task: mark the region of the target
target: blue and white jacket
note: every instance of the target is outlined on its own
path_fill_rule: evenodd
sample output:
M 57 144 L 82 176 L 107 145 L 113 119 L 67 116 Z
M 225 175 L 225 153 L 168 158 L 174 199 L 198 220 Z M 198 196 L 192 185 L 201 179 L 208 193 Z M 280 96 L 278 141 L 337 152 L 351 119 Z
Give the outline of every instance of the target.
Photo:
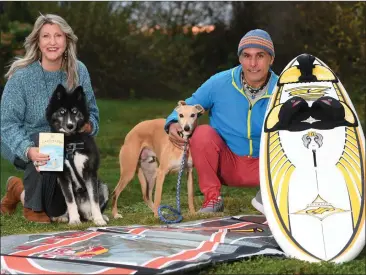
M 268 83 L 266 93 L 252 105 L 246 96 L 241 83 L 241 76 L 242 68 L 240 64 L 239 66 L 233 68 L 216 74 L 209 79 L 189 98 L 185 100 L 188 105 L 200 104 L 204 109 L 209 111 L 210 126 L 214 128 L 223 139 L 231 150 L 237 155 L 242 156 L 246 156 L 259 157 L 259 151 L 262 128 L 266 111 L 270 98 L 278 80 L 278 76 L 270 69 L 271 76 Z M 166 118 L 165 131 L 173 121 L 177 121 L 177 113 L 175 110 Z

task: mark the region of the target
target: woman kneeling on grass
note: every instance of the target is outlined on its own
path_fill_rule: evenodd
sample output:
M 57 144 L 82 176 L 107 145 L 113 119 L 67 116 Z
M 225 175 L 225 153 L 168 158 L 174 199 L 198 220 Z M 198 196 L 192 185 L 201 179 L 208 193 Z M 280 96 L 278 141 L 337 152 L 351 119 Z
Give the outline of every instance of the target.
M 56 174 L 49 172 L 39 173 L 38 166 L 46 164 L 49 159 L 49 155 L 39 153 L 37 145 L 39 132 L 50 132 L 50 127 L 46 119 L 45 112 L 49 100 L 57 85 L 61 84 L 69 90 L 81 85 L 86 95 L 90 111 L 90 122 L 82 129 L 93 136 L 97 134 L 99 127 L 99 113 L 87 68 L 76 58 L 76 47 L 77 37 L 66 21 L 58 15 L 46 14 L 38 17 L 30 34 L 25 40 L 25 56 L 13 62 L 9 70 L 5 76 L 8 78 L 1 101 L 1 154 L 18 168 L 24 170 L 24 184 L 19 177 L 10 177 L 7 182 L 6 193 L 1 202 L 1 214 L 13 214 L 19 201 L 23 203 L 23 215 L 27 220 L 42 223 L 50 223 L 50 216 L 56 217 L 65 213 L 67 209 L 64 197 L 56 179 Z

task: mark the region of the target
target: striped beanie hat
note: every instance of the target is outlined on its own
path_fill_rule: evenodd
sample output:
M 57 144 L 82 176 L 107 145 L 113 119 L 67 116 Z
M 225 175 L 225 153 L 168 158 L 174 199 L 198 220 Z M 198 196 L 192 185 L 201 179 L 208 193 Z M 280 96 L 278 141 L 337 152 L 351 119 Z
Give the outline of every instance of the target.
M 246 33 L 242 39 L 240 41 L 238 48 L 238 55 L 239 57 L 243 49 L 250 48 L 260 48 L 268 52 L 271 56 L 275 56 L 274 50 L 274 46 L 272 40 L 270 36 L 266 31 L 260 29 L 256 29 L 250 31 Z

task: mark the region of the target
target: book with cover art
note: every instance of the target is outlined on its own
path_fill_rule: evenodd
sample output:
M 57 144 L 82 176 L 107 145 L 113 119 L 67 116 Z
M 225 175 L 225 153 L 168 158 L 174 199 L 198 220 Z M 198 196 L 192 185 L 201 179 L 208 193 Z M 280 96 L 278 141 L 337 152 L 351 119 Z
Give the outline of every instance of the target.
M 64 133 L 39 133 L 39 152 L 45 154 L 49 154 L 50 158 L 46 165 L 39 166 L 39 171 L 63 171 L 64 157 Z

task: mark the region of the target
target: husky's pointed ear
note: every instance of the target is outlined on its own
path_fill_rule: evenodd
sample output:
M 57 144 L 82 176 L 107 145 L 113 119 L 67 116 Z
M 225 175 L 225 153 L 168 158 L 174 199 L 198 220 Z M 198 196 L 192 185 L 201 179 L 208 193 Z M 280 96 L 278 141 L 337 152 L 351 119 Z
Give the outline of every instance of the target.
M 66 96 L 67 92 L 64 86 L 60 84 L 58 84 L 51 97 L 46 108 L 46 118 L 49 123 L 50 123 L 52 116 L 53 112 L 59 108 L 64 100 L 65 96 Z
M 77 100 L 79 101 L 84 99 L 84 94 L 85 96 L 83 89 L 83 87 L 82 86 L 78 86 L 78 88 L 77 86 L 73 92 L 76 97 Z
M 59 84 L 58 84 L 57 88 L 56 86 L 55 95 L 57 100 L 61 100 L 61 99 L 63 95 L 66 91 L 66 90 L 63 85 Z

